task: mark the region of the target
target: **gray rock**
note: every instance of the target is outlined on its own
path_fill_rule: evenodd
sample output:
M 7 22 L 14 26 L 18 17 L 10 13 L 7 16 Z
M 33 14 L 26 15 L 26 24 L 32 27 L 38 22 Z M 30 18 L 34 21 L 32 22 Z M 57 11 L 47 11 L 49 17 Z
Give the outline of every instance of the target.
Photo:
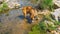
M 55 16 L 56 21 L 58 21 L 58 17 L 60 17 L 60 8 L 56 9 L 55 8 L 54 12 L 51 12 L 51 14 Z
M 53 0 L 53 3 L 59 7 L 60 7 L 60 0 Z
M 20 5 L 18 1 L 20 0 L 6 0 L 8 1 L 4 1 L 8 4 L 8 7 L 12 9 L 13 8 L 21 6 Z

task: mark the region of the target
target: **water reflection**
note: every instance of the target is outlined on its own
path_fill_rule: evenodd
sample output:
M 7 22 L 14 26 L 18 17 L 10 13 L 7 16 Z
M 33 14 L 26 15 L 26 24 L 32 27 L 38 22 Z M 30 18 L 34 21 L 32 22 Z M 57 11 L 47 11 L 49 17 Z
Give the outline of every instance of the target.
M 27 22 L 30 23 L 32 22 L 31 18 L 28 16 L 26 16 Z M 24 20 L 25 19 L 23 15 L 19 15 L 21 16 L 17 16 L 22 20 Z
M 23 20 L 25 18 L 23 17 L 25 16 L 22 15 L 18 16 L 18 17 Z

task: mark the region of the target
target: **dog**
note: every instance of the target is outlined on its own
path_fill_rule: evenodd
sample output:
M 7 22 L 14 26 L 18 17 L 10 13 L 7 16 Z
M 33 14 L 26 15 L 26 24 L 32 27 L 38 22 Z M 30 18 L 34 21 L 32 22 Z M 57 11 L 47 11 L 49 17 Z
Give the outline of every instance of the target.
M 37 15 L 37 10 L 30 6 L 26 6 L 22 8 L 22 11 L 25 18 L 26 18 L 27 14 L 29 14 L 31 19 L 34 20 L 35 17 L 39 17 Z

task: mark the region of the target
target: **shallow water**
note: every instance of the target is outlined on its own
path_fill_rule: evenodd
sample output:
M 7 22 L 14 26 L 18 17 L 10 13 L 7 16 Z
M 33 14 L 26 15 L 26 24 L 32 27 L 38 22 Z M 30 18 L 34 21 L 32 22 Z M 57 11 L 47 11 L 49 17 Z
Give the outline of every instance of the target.
M 22 10 L 18 9 L 13 9 L 8 12 L 8 16 L 4 14 L 3 13 L 1 17 L 0 15 L 0 21 L 2 24 L 2 26 L 0 28 L 0 34 L 7 34 L 5 33 L 12 34 L 24 34 L 28 32 L 28 26 L 29 26 L 27 22 L 24 20 L 24 16 L 23 15 Z M 28 1 L 24 1 L 22 0 L 19 2 L 22 6 L 20 7 L 31 5 Z
M 34 23 L 31 24 L 31 20 L 30 17 L 27 16 L 27 18 L 25 20 L 21 9 L 13 9 L 8 12 L 8 16 L 6 14 L 2 14 L 2 16 L 0 16 L 0 22 L 2 23 L 2 26 L 0 27 L 0 34 L 2 33 L 2 34 L 6 34 L 7 33 L 7 34 L 27 34 L 28 32 L 31 28 L 33 24 L 37 24 L 39 21 L 35 21 Z M 30 6 L 30 5 L 33 6 L 30 2 L 25 0 L 23 1 L 23 0 L 21 0 L 19 2 L 21 5 L 22 8 L 23 6 Z M 26 20 L 27 19 L 27 20 Z
M 4 13 L 1 17 L 0 15 L 0 18 L 10 17 L 8 18 L 14 18 L 18 16 L 22 15 L 22 10 L 18 9 L 12 9 L 14 10 L 10 10 L 8 14 L 9 14 L 9 16 L 5 16 L 5 15 Z M 19 7 L 28 6 L 33 5 L 28 1 L 26 0 L 22 1 L 24 0 L 17 0 L 19 4 L 20 2 L 21 6 Z

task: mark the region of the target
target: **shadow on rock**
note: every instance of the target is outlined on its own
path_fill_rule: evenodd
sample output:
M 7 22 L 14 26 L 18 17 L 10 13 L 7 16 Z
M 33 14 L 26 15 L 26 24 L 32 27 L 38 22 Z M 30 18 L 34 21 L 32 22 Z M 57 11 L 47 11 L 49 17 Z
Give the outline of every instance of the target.
M 30 17 L 31 16 L 26 16 L 27 22 L 29 23 L 33 22 L 32 21 Z M 21 19 L 24 20 L 25 19 L 23 15 L 17 16 Z

